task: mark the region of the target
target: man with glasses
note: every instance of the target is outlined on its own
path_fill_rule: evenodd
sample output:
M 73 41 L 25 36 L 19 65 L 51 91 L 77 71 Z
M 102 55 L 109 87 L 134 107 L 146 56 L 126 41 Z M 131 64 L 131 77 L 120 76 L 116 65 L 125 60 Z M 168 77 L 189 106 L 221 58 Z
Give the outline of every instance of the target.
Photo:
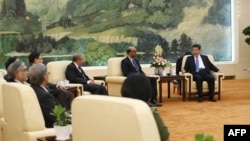
M 27 85 L 28 85 L 30 84 L 26 82 L 28 79 L 28 73 L 27 68 L 23 62 L 19 61 L 16 61 L 12 63 L 8 66 L 7 70 L 8 78 L 8 80 L 6 81 L 11 82 L 15 82 Z

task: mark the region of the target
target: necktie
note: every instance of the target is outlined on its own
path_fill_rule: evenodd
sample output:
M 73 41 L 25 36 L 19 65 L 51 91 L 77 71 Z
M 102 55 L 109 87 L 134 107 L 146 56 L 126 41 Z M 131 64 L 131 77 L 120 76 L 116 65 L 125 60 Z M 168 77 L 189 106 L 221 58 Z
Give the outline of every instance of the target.
M 196 57 L 196 63 L 195 61 L 196 68 L 196 72 L 199 72 L 199 60 L 197 55 Z
M 85 74 L 80 65 L 78 68 L 78 69 L 82 75 L 84 79 L 86 79 Z
M 137 64 L 133 58 L 132 62 L 134 66 L 136 71 L 138 72 L 139 70 L 139 68 Z
M 81 66 L 79 66 L 78 69 L 78 71 L 82 73 L 81 68 Z

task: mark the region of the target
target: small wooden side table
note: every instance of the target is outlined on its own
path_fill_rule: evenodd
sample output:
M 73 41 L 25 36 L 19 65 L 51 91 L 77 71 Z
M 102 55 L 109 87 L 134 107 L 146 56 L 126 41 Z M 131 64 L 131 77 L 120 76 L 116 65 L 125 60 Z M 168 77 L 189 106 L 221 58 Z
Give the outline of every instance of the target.
M 170 82 L 174 80 L 181 80 L 182 83 L 180 83 L 180 93 L 182 96 L 184 102 L 185 100 L 186 95 L 185 90 L 185 76 L 179 75 L 175 75 L 173 76 L 160 76 L 160 79 L 158 83 L 159 83 L 159 101 L 162 102 L 162 83 L 167 82 L 168 84 L 168 98 L 170 98 Z M 182 91 L 181 89 L 182 87 Z
M 73 97 L 74 98 L 78 96 L 77 86 L 68 86 L 70 87 L 66 87 L 66 91 L 72 92 L 71 93 Z

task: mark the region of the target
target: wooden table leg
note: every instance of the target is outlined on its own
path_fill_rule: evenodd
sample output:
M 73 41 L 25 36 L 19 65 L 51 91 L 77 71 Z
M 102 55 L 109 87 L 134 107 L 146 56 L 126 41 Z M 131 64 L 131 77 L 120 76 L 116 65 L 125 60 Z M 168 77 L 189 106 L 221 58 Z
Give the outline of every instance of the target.
M 159 81 L 159 101 L 161 104 L 162 100 L 162 83 L 163 82 Z
M 182 95 L 182 82 L 183 84 L 182 80 L 180 81 L 179 82 L 179 95 Z
M 183 91 L 183 95 L 182 93 L 183 97 L 183 101 L 187 100 L 186 99 L 186 95 L 185 86 L 185 77 L 182 81 L 183 83 L 183 87 L 182 85 Z
M 170 98 L 170 81 L 168 80 L 167 84 L 168 82 L 168 98 Z

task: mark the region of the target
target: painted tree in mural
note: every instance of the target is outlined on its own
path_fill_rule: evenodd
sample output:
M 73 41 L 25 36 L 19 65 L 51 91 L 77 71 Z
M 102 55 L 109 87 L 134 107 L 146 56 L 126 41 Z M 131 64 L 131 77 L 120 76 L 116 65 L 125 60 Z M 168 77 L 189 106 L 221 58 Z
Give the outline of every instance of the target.
M 192 44 L 192 39 L 189 37 L 184 33 L 183 33 L 180 38 L 179 41 L 179 49 L 178 47 L 179 52 L 183 52 L 181 53 L 190 51 L 190 47 L 191 47 L 193 43 Z
M 231 13 L 231 0 L 214 0 L 213 2 L 213 6 L 209 9 L 208 13 L 208 17 L 204 20 L 207 22 L 214 24 L 220 24 L 226 26 L 230 26 L 231 24 L 231 19 L 229 18 Z
M 4 0 L 2 6 L 2 11 L 3 15 L 8 16 L 14 17 L 16 18 L 21 17 L 25 17 L 26 15 L 25 16 L 26 12 L 26 5 L 24 0 Z

